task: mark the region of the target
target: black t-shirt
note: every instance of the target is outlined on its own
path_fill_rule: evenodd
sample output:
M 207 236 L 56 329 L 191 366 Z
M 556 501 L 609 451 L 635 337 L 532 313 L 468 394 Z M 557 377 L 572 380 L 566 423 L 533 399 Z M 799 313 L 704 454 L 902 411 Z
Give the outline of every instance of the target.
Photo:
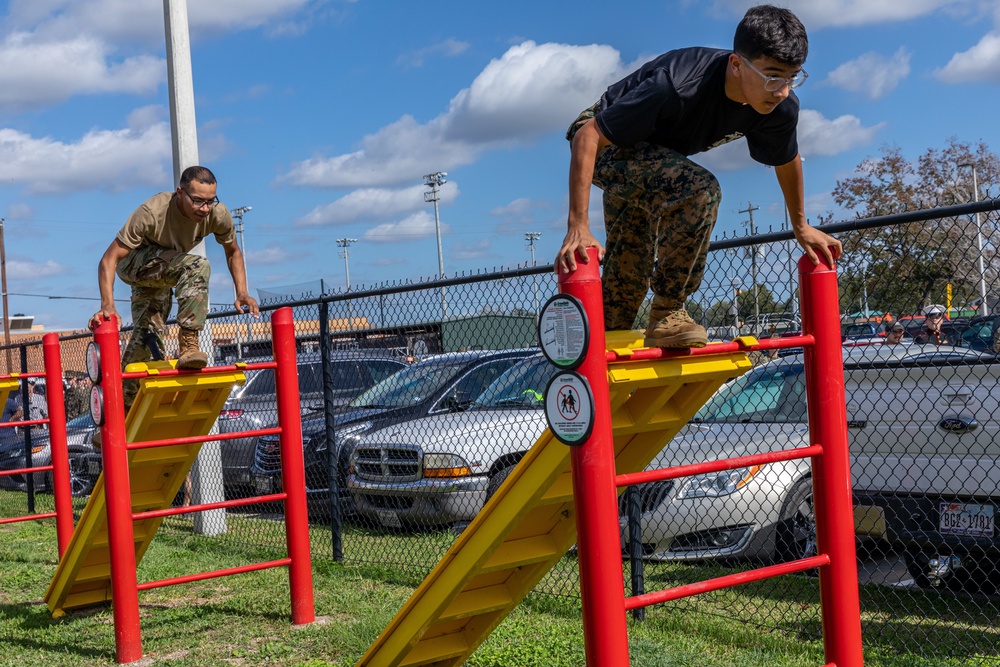
M 764 164 L 775 166 L 786 164 L 798 154 L 796 129 L 800 102 L 793 92 L 769 114 L 759 114 L 750 106 L 731 101 L 725 94 L 725 72 L 731 51 L 696 47 L 671 51 L 649 62 L 625 78 L 609 87 L 601 99 L 595 119 L 601 131 L 613 144 L 626 147 L 642 142 L 656 144 L 686 155 L 692 155 L 745 136 L 753 159 Z

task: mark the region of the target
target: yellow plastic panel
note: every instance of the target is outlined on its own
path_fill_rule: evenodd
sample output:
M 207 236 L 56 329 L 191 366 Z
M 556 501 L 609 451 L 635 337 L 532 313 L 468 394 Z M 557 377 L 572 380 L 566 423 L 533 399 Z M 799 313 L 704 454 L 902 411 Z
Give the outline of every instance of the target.
M 444 666 L 459 667 L 545 575 L 576 541 L 575 509 L 572 493 L 569 450 L 546 430 L 490 500 L 359 661 L 357 667 Z M 752 366 L 743 352 L 646 361 L 623 361 L 610 364 L 608 371 L 617 474 L 641 471 L 724 382 L 745 373 Z M 624 357 L 642 345 L 642 335 L 635 332 L 608 332 L 608 346 Z
M 234 385 L 245 383 L 245 374 L 241 371 L 170 376 L 152 375 L 140 381 L 140 389 L 126 419 L 126 435 L 128 443 L 204 435 L 209 433 Z M 103 472 L 98 479 L 45 597 L 51 611 L 56 618 L 69 609 L 102 603 L 111 599 L 111 578 L 107 528 L 104 477 Z M 133 512 L 168 509 L 180 489 L 200 449 L 201 443 L 133 450 L 128 453 L 130 485 Z M 163 520 L 158 518 L 134 522 L 136 564 L 140 562 Z M 160 370 L 174 367 L 175 361 L 129 364 L 127 371 Z

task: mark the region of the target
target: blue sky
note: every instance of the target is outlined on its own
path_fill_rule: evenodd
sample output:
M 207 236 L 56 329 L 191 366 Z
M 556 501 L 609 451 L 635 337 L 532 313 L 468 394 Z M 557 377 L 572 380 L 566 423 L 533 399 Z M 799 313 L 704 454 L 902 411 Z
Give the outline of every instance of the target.
M 200 161 L 219 176 L 219 196 L 230 207 L 253 206 L 244 218 L 250 288 L 274 289 L 323 279 L 334 288 L 345 287 L 345 267 L 335 240 L 357 238 L 349 250 L 352 288 L 438 274 L 433 208 L 424 201 L 423 175 L 440 170 L 449 173 L 440 204 L 446 275 L 528 264 L 526 232 L 538 232 L 536 262 L 551 263 L 565 232 L 568 151 L 564 128 L 610 84 L 653 56 L 683 46 L 730 47 L 735 26 L 751 2 L 732 0 L 505 2 L 366 0 L 214 0 L 189 4 Z M 150 195 L 173 188 L 161 0 L 14 0 L 0 3 L 0 212 L 5 222 L 9 311 L 32 315 L 49 330 L 80 328 L 97 308 L 96 266 L 101 254 L 133 210 Z M 784 4 L 800 15 L 810 34 L 809 79 L 801 89 L 800 148 L 805 158 L 807 216 L 834 211 L 838 220 L 852 215 L 835 209 L 830 194 L 836 183 L 884 144 L 898 144 L 910 160 L 954 137 L 1000 149 L 995 111 L 1000 81 L 1000 0 L 798 0 Z M 771 170 L 752 162 L 741 140 L 697 157 L 719 175 L 724 194 L 715 235 L 743 233 L 747 203 L 754 203 L 758 228 L 782 226 L 781 196 Z M 218 246 L 210 241 L 213 303 L 231 303 L 232 287 Z M 599 193 L 594 193 L 592 219 L 594 233 L 604 238 Z M 116 298 L 127 299 L 127 287 L 117 283 Z

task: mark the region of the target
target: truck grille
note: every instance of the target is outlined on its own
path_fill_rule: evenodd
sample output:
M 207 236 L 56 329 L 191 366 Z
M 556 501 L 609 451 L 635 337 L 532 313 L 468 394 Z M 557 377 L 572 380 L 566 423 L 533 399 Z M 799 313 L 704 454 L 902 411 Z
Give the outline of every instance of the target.
M 355 448 L 353 457 L 356 474 L 362 479 L 375 482 L 394 482 L 415 481 L 420 479 L 422 474 L 420 453 L 418 448 L 414 447 L 382 446 L 363 446 Z
M 673 480 L 645 483 L 634 486 L 639 493 L 641 513 L 646 513 L 652 511 L 666 500 L 675 484 Z M 619 512 L 621 516 L 627 516 L 628 512 L 627 495 L 627 491 L 619 495 Z
M 281 460 L 279 442 L 279 438 L 276 436 L 261 436 L 257 441 L 254 454 L 257 467 L 262 471 L 275 472 L 280 471 L 281 467 Z

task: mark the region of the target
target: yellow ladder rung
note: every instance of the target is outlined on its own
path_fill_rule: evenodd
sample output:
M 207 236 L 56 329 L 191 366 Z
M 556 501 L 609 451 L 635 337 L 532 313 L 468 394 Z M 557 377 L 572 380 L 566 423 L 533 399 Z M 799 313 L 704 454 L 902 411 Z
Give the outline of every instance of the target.
M 465 654 L 468 649 L 468 643 L 460 632 L 422 640 L 416 645 L 399 665 L 403 667 L 412 667 L 437 663 L 450 658 L 456 658 Z
M 479 571 L 484 573 L 513 568 L 543 561 L 557 555 L 555 546 L 548 535 L 538 536 L 503 542 L 481 567 Z
M 504 608 L 512 602 L 512 596 L 505 584 L 497 584 L 492 586 L 471 590 L 467 590 L 458 595 L 441 614 L 440 621 L 447 621 L 459 619 L 499 610 Z

